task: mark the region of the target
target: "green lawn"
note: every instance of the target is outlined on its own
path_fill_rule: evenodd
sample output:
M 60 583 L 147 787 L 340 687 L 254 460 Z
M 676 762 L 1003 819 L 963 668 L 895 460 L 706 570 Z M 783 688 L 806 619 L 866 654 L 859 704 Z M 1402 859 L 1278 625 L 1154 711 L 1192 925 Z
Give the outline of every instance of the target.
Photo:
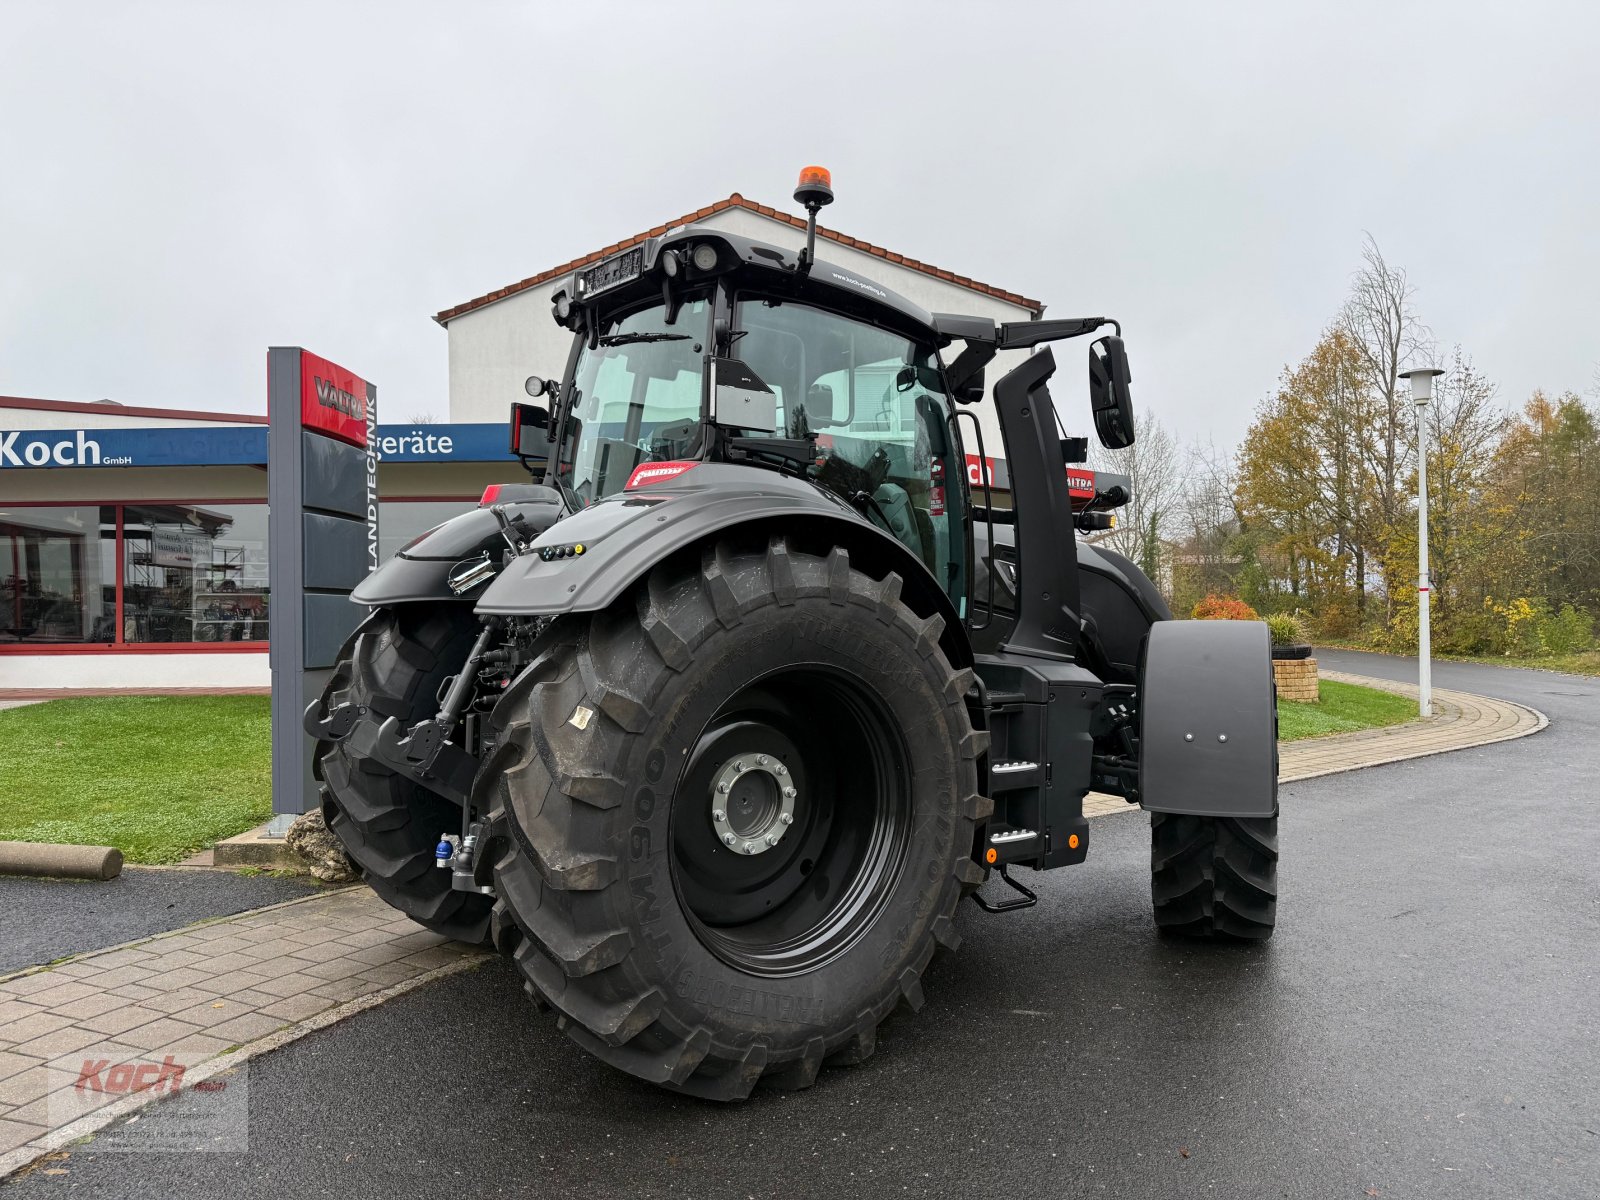
M 269 698 L 262 696 L 221 697 L 131 697 L 64 699 L 0 712 L 0 839 L 117 846 L 134 863 L 170 863 L 266 820 L 271 815 Z M 1322 681 L 1320 704 L 1279 703 L 1280 736 L 1285 741 L 1405 722 L 1417 715 L 1414 700 L 1350 684 Z
M 66 699 L 0 711 L 0 840 L 118 846 L 131 863 L 171 863 L 270 817 L 270 699 L 265 696 L 207 696 L 203 697 L 125 697 Z
M 1280 701 L 1278 705 L 1280 741 L 1288 741 L 1403 723 L 1418 717 L 1417 701 L 1408 697 L 1352 684 L 1323 680 L 1319 684 L 1320 704 Z

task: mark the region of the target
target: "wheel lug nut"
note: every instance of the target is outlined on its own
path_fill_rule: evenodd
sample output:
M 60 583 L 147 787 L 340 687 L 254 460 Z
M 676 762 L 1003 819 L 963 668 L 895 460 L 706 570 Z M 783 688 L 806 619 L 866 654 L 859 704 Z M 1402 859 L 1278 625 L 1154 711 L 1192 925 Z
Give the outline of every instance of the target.
M 769 761 L 768 756 L 764 755 L 760 755 L 757 760 L 759 764 L 766 765 Z
M 748 769 L 748 764 L 742 760 L 737 763 L 737 770 L 742 772 Z
M 783 813 L 780 817 L 780 822 L 786 826 L 793 824 L 793 817 L 791 813 Z
M 768 834 L 765 840 L 768 846 L 775 846 L 779 838 L 777 833 Z
M 719 809 L 713 811 L 712 815 L 715 822 L 719 822 L 720 823 L 726 821 L 726 814 L 724 810 Z
M 756 853 L 758 848 L 755 842 L 747 842 L 745 845 L 745 849 L 747 853 L 752 854 Z
M 789 798 L 794 798 L 797 794 L 796 789 L 792 787 L 786 787 L 784 790 L 784 795 Z
M 780 762 L 776 767 L 777 774 L 781 776 L 787 775 L 788 771 L 787 767 Z
M 722 794 L 728 793 L 730 789 L 730 786 L 726 781 L 718 785 L 717 791 Z
M 731 832 L 723 835 L 723 839 L 724 843 L 731 847 L 735 845 L 737 839 Z

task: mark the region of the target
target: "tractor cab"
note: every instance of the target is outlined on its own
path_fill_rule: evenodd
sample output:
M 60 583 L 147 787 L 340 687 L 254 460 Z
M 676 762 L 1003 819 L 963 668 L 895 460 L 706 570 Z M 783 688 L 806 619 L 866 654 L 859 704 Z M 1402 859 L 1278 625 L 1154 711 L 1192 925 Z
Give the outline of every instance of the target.
M 514 407 L 523 452 L 549 458 L 546 479 L 577 510 L 648 489 L 693 484 L 692 470 L 705 463 L 729 464 L 811 481 L 912 552 L 956 604 L 966 592 L 967 558 L 964 463 L 940 349 L 944 343 L 931 314 L 842 268 L 716 230 L 690 227 L 646 243 L 576 275 L 554 298 L 556 318 L 579 334 L 562 384 L 530 379 L 529 391 L 555 400 L 549 417 L 525 403 Z M 543 426 L 548 452 L 531 448 Z

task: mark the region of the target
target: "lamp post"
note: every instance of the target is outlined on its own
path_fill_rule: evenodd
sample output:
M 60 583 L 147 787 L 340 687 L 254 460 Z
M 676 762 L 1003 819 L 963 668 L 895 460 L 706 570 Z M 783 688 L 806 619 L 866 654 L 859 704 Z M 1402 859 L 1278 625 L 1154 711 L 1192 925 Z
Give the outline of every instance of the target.
M 1427 454 L 1426 423 L 1426 410 L 1432 398 L 1433 379 L 1445 373 L 1439 368 L 1416 368 L 1400 373 L 1400 378 L 1409 380 L 1412 398 L 1416 411 L 1418 471 L 1418 585 L 1419 653 L 1419 714 L 1424 717 L 1431 717 L 1431 675 L 1430 582 L 1428 535 L 1426 458 Z

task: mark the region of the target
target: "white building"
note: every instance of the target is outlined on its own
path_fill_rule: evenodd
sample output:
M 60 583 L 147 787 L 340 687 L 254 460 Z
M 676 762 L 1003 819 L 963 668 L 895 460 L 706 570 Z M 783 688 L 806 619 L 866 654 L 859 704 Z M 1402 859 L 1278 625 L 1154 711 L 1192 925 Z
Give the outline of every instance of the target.
M 455 422 L 504 421 L 510 403 L 524 397 L 524 383 L 530 373 L 555 378 L 563 373 L 573 336 L 551 319 L 551 296 L 579 269 L 679 226 L 696 224 L 779 245 L 803 245 L 805 219 L 734 195 L 436 314 L 435 318 L 448 332 L 450 421 Z M 1042 303 L 821 226 L 817 227 L 819 258 L 875 281 L 929 311 L 989 317 L 998 322 L 1032 320 L 1044 311 Z M 990 458 L 1005 457 L 992 404 L 976 406 Z M 999 355 L 987 370 L 990 384 L 1016 363 L 1022 351 Z M 947 362 L 960 350 L 959 343 L 946 353 Z

